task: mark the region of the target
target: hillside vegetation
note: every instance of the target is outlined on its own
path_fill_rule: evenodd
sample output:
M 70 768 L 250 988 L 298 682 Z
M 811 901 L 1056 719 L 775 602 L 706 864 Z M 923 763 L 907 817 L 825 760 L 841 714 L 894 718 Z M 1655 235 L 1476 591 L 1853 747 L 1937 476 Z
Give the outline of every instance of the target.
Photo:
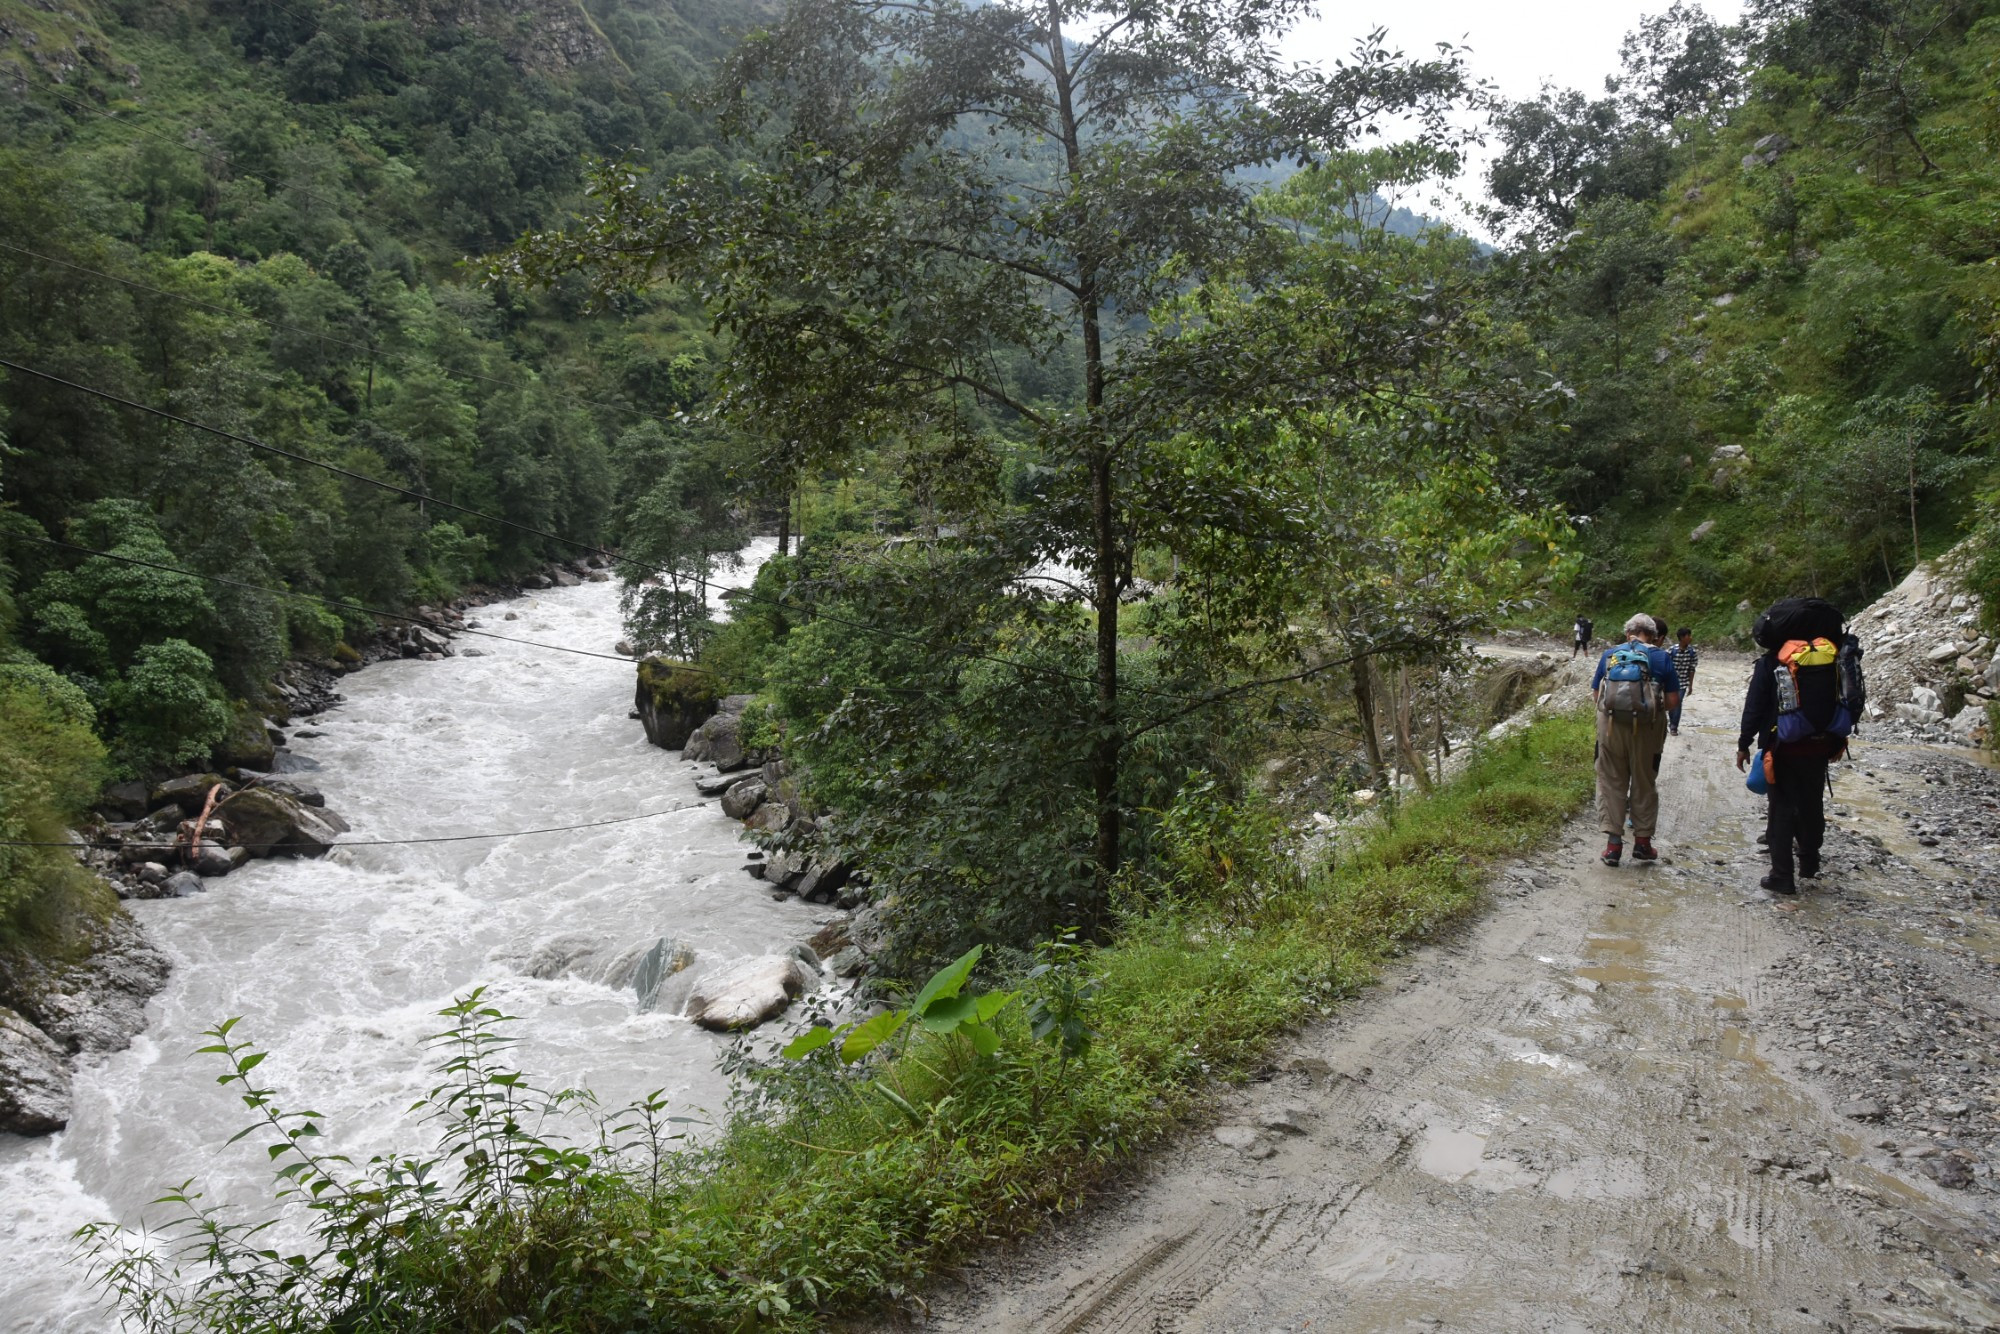
M 1495 217 L 1518 241 L 1507 258 L 1536 343 L 1577 393 L 1565 430 L 1514 456 L 1520 475 L 1552 486 L 1573 512 L 1591 516 L 1580 594 L 1587 605 L 1645 605 L 1716 632 L 1745 630 L 1752 610 L 1789 591 L 1815 591 L 1855 608 L 1951 543 L 1993 484 L 1993 358 L 2000 339 L 2000 232 L 1993 213 L 2000 132 L 2000 11 L 1976 0 L 1771 1 L 1753 6 L 1745 28 L 1725 29 L 1678 5 L 1628 38 L 1625 77 L 1601 97 L 1555 91 L 1503 113 Z

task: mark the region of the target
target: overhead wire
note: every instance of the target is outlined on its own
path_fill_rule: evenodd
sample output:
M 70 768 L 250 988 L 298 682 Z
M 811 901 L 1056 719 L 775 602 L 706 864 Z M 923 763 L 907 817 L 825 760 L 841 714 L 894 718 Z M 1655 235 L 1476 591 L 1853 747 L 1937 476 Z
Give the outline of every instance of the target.
M 391 839 L 342 840 L 330 846 L 337 848 L 441 844 L 514 838 L 556 833 L 573 832 L 644 821 L 707 806 L 706 800 L 635 815 L 574 824 L 498 832 Z M 67 841 L 0 840 L 0 846 L 111 850 L 129 849 L 170 851 L 179 846 L 177 842 L 150 842 L 143 840 L 116 841 L 87 839 Z M 268 851 L 285 845 L 281 843 L 244 845 Z

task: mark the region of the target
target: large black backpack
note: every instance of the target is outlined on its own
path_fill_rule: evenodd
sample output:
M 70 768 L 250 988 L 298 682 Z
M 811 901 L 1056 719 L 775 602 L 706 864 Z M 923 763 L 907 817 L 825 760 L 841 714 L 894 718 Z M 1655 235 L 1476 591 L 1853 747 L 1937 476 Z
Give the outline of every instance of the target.
M 1752 633 L 1758 644 L 1780 657 L 1776 669 L 1779 717 L 1776 728 L 1780 747 L 1785 752 L 1833 757 L 1841 753 L 1865 705 L 1865 683 L 1861 667 L 1862 650 L 1858 638 L 1846 632 L 1842 615 L 1831 604 L 1816 598 L 1781 599 L 1757 618 Z M 1817 653 L 1809 653 L 1794 666 L 1787 666 L 1781 649 L 1797 640 L 1799 649 L 1822 646 Z
M 1820 598 L 1786 598 L 1773 603 L 1753 624 L 1752 635 L 1758 646 L 1768 651 L 1775 651 L 1788 641 L 1826 638 L 1840 644 L 1844 633 L 1844 618 L 1837 608 Z

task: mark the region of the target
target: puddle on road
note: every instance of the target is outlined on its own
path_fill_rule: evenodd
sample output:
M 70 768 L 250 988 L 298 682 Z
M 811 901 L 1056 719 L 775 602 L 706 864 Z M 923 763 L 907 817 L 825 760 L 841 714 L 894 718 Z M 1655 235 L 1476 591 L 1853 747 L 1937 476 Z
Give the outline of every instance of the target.
M 1554 1173 L 1543 1187 L 1550 1195 L 1567 1200 L 1636 1199 L 1647 1193 L 1645 1168 L 1639 1160 L 1626 1158 L 1587 1158 L 1576 1161 Z
M 1601 984 L 1622 983 L 1635 984 L 1635 990 L 1646 991 L 1651 989 L 1649 985 L 1658 975 L 1648 970 L 1621 964 L 1607 964 L 1578 968 L 1575 972 L 1576 976 Z
M 1504 1157 L 1490 1158 L 1484 1156 L 1489 1136 L 1476 1131 L 1431 1125 L 1425 1127 L 1416 1157 L 1417 1169 L 1440 1180 L 1496 1192 L 1534 1184 L 1534 1174 L 1520 1164 Z
M 1755 1037 L 1743 1029 L 1731 1026 L 1723 1029 L 1717 1039 L 1718 1053 L 1723 1060 L 1741 1062 L 1761 1073 L 1769 1070 L 1769 1062 L 1757 1054 Z
M 1604 962 L 1586 965 L 1575 970 L 1575 975 L 1600 984 L 1617 983 L 1635 984 L 1638 990 L 1650 990 L 1648 985 L 1658 975 L 1638 964 L 1647 954 L 1646 942 L 1630 936 L 1589 936 L 1583 946 L 1587 955 L 1612 956 Z

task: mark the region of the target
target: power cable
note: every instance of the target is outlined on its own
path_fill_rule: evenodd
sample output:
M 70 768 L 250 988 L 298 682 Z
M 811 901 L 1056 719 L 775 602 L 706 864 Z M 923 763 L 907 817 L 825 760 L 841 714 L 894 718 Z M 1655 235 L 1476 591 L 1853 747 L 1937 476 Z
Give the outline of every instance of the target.
M 568 825 L 488 833 L 396 839 L 344 840 L 331 845 L 336 848 L 440 844 L 522 837 L 554 833 L 571 832 L 639 822 L 706 806 L 708 802 L 702 801 L 637 815 Z M 18 847 L 85 848 L 100 850 L 119 850 L 128 849 L 170 851 L 179 846 L 177 842 L 155 843 L 140 841 L 115 842 L 103 840 L 58 841 L 0 840 L 0 846 Z M 243 845 L 267 851 L 289 845 L 275 843 L 259 845 Z
M 604 557 L 652 574 L 672 576 L 670 571 L 630 561 L 596 545 L 466 507 L 144 403 L 1 357 L 1 366 L 167 420 L 400 495 L 410 499 Z M 951 655 L 985 661 L 1019 672 L 1066 680 L 1095 688 L 1095 679 L 1052 667 L 1046 667 L 976 650 L 946 648 Z M 810 613 L 835 624 L 935 651 L 937 646 L 923 637 L 844 618 L 818 608 Z M 782 600 L 739 589 L 739 599 L 794 612 L 808 610 Z M 1173 700 L 1185 704 L 1196 702 L 1195 697 L 1138 686 L 1126 686 L 1127 691 Z
M 0 248 L 38 260 L 230 317 L 250 320 L 273 329 L 352 349 L 368 356 L 406 365 L 410 359 L 391 351 L 335 335 L 308 329 L 158 287 L 0 240 Z M 579 397 L 550 387 L 551 394 L 574 404 L 645 417 L 647 411 L 633 404 L 620 404 Z M 528 382 L 441 367 L 447 375 L 480 381 L 517 390 L 530 388 Z

